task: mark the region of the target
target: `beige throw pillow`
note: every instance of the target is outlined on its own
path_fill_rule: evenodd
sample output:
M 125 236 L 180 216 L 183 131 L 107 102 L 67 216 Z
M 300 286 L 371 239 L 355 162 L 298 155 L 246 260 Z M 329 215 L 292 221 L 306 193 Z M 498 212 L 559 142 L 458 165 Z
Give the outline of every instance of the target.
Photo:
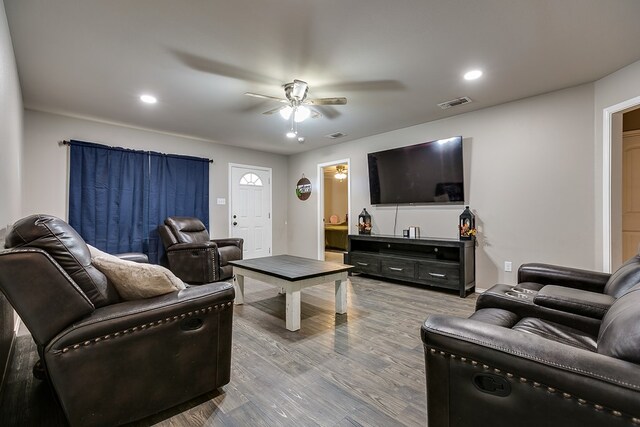
M 183 282 L 169 270 L 159 265 L 140 263 L 121 259 L 88 245 L 92 259 L 92 264 L 105 275 L 114 286 L 123 300 L 133 300 L 157 296 L 186 288 Z

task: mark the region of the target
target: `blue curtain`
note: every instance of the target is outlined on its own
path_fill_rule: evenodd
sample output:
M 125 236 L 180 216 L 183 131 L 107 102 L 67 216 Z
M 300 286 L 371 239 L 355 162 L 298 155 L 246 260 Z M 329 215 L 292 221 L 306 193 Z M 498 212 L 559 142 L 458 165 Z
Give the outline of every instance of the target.
M 185 156 L 168 155 L 159 153 L 151 152 L 149 164 L 151 177 L 149 193 L 149 257 L 160 260 L 164 254 L 164 247 L 156 229 L 168 216 L 186 216 L 199 218 L 208 230 L 209 226 L 209 163 L 208 159 Z
M 69 222 L 89 244 L 110 253 L 135 252 L 147 253 L 151 263 L 157 263 L 164 251 L 156 229 L 166 217 L 176 215 L 198 217 L 209 227 L 209 164 L 208 159 L 115 148 L 79 141 L 71 141 L 69 197 Z
M 145 215 L 148 188 L 148 155 L 144 152 L 110 147 L 77 141 L 71 141 L 69 196 L 69 224 L 90 244 L 106 252 L 117 253 L 133 251 L 146 253 L 145 242 L 146 237 L 143 232 L 143 219 Z

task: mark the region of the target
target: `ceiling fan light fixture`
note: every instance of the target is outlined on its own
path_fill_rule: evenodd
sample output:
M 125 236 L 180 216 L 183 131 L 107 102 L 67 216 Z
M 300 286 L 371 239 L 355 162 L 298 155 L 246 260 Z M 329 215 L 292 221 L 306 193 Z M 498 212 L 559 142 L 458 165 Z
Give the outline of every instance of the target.
M 290 117 L 292 113 L 293 109 L 291 106 L 287 105 L 280 110 L 279 113 L 283 119 L 288 120 Z
M 309 118 L 311 112 L 309 108 L 305 106 L 301 105 L 302 106 L 298 106 L 295 110 L 294 117 L 295 122 L 299 123 Z
M 347 178 L 346 170 L 345 166 L 341 165 L 337 165 L 339 166 L 336 166 L 336 174 L 333 176 L 337 179 L 341 181 Z

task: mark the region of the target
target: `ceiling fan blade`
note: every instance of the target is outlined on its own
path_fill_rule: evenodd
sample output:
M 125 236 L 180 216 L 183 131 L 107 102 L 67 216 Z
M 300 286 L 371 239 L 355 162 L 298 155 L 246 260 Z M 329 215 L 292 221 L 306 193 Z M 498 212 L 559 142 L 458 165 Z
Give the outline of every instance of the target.
M 325 106 L 320 105 L 315 108 L 325 117 L 329 119 L 334 119 L 342 114 L 335 108 L 330 106 L 323 105 Z
M 251 70 L 247 70 L 236 66 L 212 59 L 188 53 L 188 52 L 172 49 L 169 51 L 181 62 L 192 69 L 221 76 L 242 80 L 264 84 L 280 84 L 280 80 L 260 74 Z
M 331 98 L 323 98 L 309 99 L 304 102 L 311 105 L 343 105 L 347 104 L 347 99 L 344 97 L 335 97 Z
M 312 119 L 321 118 L 322 116 L 322 114 L 318 111 L 314 109 L 310 109 L 311 113 L 310 112 L 310 116 Z
M 281 110 L 287 106 L 280 106 L 275 108 L 274 108 L 270 110 L 266 111 L 261 114 L 265 115 L 271 115 L 276 113 L 280 111 Z
M 326 84 L 318 86 L 314 86 L 314 90 L 333 91 L 388 91 L 403 90 L 407 88 L 402 82 L 395 80 L 376 80 L 375 81 L 343 82 L 331 84 Z
M 245 95 L 252 97 L 264 99 L 268 99 L 273 100 L 284 103 L 289 103 L 289 101 L 285 99 L 277 97 L 260 94 L 250 92 L 246 92 Z

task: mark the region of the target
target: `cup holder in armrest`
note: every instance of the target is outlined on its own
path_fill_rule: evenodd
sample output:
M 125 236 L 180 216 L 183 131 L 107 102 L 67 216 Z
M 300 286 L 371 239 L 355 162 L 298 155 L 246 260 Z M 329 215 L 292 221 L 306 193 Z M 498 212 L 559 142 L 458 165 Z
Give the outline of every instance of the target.
M 527 293 L 521 292 L 514 290 L 509 290 L 511 291 L 506 291 L 505 294 L 510 297 L 522 299 L 527 300 L 531 299 Z

